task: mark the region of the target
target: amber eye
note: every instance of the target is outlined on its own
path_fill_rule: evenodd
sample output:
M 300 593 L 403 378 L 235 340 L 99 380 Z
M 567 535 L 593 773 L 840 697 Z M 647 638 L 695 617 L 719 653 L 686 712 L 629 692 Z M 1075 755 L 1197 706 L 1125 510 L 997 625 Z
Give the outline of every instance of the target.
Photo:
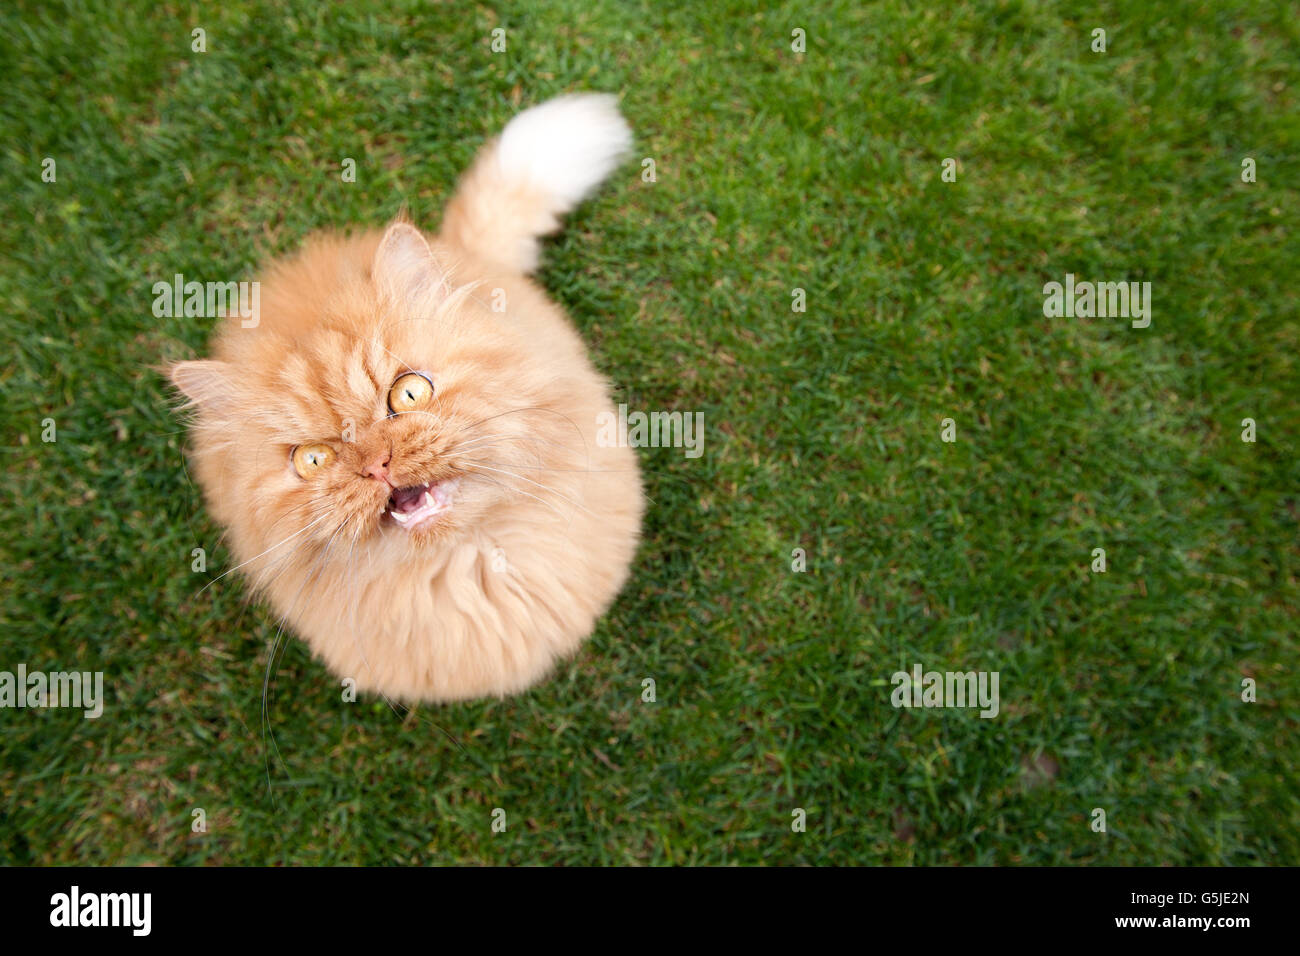
M 312 443 L 296 446 L 291 453 L 291 459 L 295 469 L 302 478 L 313 478 L 319 475 L 335 458 L 334 450 L 328 445 L 323 443 Z
M 408 373 L 398 377 L 389 392 L 389 409 L 396 414 L 421 410 L 428 406 L 433 396 L 434 390 L 431 380 L 418 373 Z

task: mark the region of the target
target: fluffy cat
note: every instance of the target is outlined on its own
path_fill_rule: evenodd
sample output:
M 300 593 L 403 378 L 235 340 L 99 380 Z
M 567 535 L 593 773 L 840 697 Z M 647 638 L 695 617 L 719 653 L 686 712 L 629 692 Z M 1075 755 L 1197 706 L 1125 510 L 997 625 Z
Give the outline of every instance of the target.
M 586 638 L 625 582 L 638 542 L 644 500 L 634 451 L 598 445 L 597 416 L 613 410 L 608 383 L 594 370 L 582 341 L 563 313 L 527 275 L 538 265 L 539 237 L 558 229 L 560 218 L 596 188 L 626 155 L 632 137 L 611 95 L 560 97 L 520 114 L 481 153 L 450 200 L 440 232 L 431 238 L 404 221 L 359 235 L 317 234 L 296 255 L 272 264 L 262 280 L 259 322 L 246 329 L 237 316 L 223 320 L 207 360 L 177 362 L 168 373 L 193 410 L 191 458 L 210 513 L 224 528 L 240 571 L 336 675 L 393 699 L 443 701 L 515 693 L 537 682 Z

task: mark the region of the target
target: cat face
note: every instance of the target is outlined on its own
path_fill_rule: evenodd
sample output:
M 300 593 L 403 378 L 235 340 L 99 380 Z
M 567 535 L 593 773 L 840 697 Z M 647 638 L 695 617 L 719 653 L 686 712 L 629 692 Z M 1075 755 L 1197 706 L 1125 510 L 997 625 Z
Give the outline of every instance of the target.
M 214 515 L 234 536 L 237 552 L 284 546 L 303 556 L 379 543 L 396 549 L 427 547 L 470 530 L 498 508 L 534 499 L 538 506 L 554 507 L 529 469 L 572 468 L 575 437 L 566 416 L 551 409 L 564 377 L 540 358 L 520 330 L 490 311 L 472 286 L 453 290 L 421 233 L 400 223 L 360 251 L 345 239 L 323 243 L 273 272 L 262 288 L 262 317 L 254 330 L 228 326 L 217 339 L 217 360 L 179 363 L 171 369 L 172 380 L 198 409 L 193 436 L 195 467 Z

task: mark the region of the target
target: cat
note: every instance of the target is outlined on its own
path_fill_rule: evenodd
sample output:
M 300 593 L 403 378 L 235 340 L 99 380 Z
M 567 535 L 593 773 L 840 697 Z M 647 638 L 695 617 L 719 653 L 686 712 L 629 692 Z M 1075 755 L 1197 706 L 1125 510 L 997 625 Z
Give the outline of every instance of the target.
M 271 264 L 261 281 L 260 313 L 253 327 L 235 317 L 223 321 L 206 360 L 176 362 L 167 372 L 192 417 L 190 457 L 210 514 L 224 529 L 239 571 L 335 675 L 392 700 L 441 702 L 515 694 L 542 680 L 586 639 L 624 585 L 637 549 L 645 503 L 635 451 L 597 441 L 597 420 L 613 409 L 609 383 L 595 370 L 577 330 L 530 277 L 540 258 L 539 238 L 558 229 L 562 217 L 598 187 L 629 153 L 632 135 L 611 94 L 562 95 L 519 114 L 482 151 L 459 183 L 437 235 L 427 235 L 401 217 L 380 231 L 314 234 L 297 254 Z

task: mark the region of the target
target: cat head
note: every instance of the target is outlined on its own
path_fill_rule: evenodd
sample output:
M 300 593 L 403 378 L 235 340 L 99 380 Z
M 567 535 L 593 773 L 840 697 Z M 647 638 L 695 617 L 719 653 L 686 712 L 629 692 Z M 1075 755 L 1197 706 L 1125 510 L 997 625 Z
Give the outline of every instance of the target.
M 490 309 L 479 285 L 452 286 L 448 271 L 418 229 L 400 221 L 368 239 L 324 238 L 273 269 L 261 286 L 261 313 L 254 329 L 228 320 L 215 341 L 213 359 L 175 363 L 167 372 L 196 414 L 191 438 L 196 472 L 214 515 L 232 534 L 237 552 L 260 550 L 280 541 L 300 555 L 376 541 L 409 551 L 466 532 L 504 506 L 550 505 L 523 475 L 525 468 L 573 468 L 583 440 L 563 411 L 566 381 L 585 378 L 581 368 L 556 367 L 554 348 L 538 348 L 522 327 Z

